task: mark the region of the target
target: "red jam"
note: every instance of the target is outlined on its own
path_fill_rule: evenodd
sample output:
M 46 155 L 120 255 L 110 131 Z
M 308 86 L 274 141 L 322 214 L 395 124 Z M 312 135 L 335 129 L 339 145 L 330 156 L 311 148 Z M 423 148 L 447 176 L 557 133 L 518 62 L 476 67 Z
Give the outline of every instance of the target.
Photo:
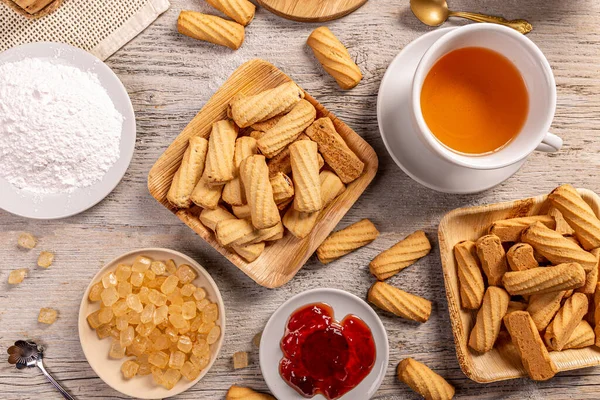
M 290 316 L 284 336 L 281 341 L 281 348 L 284 356 L 280 363 L 280 373 L 283 379 L 300 394 L 308 398 L 320 394 L 329 400 L 337 399 L 358 385 L 371 371 L 376 359 L 376 348 L 370 328 L 359 317 L 349 314 L 340 323 L 334 320 L 333 308 L 321 302 L 301 307 Z

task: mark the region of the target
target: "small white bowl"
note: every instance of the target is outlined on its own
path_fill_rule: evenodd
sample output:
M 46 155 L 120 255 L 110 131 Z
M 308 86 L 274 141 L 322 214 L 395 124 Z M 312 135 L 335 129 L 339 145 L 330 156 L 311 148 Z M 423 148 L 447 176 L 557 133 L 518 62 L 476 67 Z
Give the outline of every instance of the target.
M 358 297 L 342 290 L 327 288 L 319 288 L 303 292 L 293 297 L 284 303 L 273 313 L 264 330 L 261 338 L 259 354 L 262 374 L 270 390 L 276 398 L 288 400 L 301 400 L 305 399 L 282 379 L 279 372 L 279 363 L 283 356 L 280 346 L 280 342 L 285 332 L 287 323 L 291 314 L 302 306 L 315 303 L 326 303 L 333 308 L 336 320 L 340 320 L 349 314 L 354 314 L 363 320 L 370 328 L 375 342 L 376 350 L 376 358 L 374 366 L 368 375 L 353 389 L 338 399 L 341 400 L 363 400 L 371 398 L 379 388 L 385 375 L 389 359 L 389 346 L 386 331 L 380 319 L 371 307 L 364 301 Z M 312 399 L 325 399 L 323 395 L 317 395 Z
M 148 248 L 134 251 L 121 255 L 104 266 L 94 277 L 83 296 L 80 307 L 78 325 L 80 342 L 87 361 L 98 376 L 107 384 L 114 389 L 128 396 L 143 399 L 160 399 L 177 395 L 193 386 L 210 370 L 222 347 L 225 330 L 225 315 L 224 304 L 219 290 L 213 279 L 203 267 L 191 258 L 181 253 L 172 250 L 159 248 Z M 152 380 L 152 376 L 137 376 L 128 380 L 123 378 L 120 369 L 125 359 L 115 360 L 108 357 L 111 340 L 107 338 L 99 340 L 94 330 L 89 327 L 86 319 L 89 314 L 100 308 L 99 302 L 92 303 L 88 299 L 90 289 L 108 270 L 115 270 L 119 263 L 132 264 L 137 255 L 144 255 L 156 260 L 162 260 L 173 259 L 177 265 L 187 264 L 194 268 L 198 275 L 193 282 L 196 286 L 202 287 L 206 290 L 208 299 L 218 305 L 219 317 L 216 323 L 221 329 L 221 335 L 219 339 L 211 348 L 211 360 L 207 366 L 192 383 L 182 378 L 173 389 L 169 390 L 161 386 L 157 386 Z

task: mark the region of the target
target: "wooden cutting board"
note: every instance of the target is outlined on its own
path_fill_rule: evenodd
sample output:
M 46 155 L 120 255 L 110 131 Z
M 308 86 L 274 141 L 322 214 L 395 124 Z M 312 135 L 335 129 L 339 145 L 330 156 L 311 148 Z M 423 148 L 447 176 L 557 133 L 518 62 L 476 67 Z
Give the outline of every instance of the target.
M 257 0 L 261 6 L 277 15 L 287 19 L 303 22 L 318 22 L 327 21 L 340 18 L 354 11 L 366 3 L 368 0 Z

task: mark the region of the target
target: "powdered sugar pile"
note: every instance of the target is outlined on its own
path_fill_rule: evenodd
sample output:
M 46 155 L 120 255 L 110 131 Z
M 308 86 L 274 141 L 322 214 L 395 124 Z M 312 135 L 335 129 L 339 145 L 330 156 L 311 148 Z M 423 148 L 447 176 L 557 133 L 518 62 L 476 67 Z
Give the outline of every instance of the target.
M 69 66 L 57 64 L 49 60 L 31 58 L 0 65 L 0 175 L 17 188 L 38 194 L 57 193 L 70 193 L 77 189 L 89 186 L 102 179 L 105 174 L 118 159 L 123 117 L 116 109 L 105 89 L 100 84 L 97 75 Z

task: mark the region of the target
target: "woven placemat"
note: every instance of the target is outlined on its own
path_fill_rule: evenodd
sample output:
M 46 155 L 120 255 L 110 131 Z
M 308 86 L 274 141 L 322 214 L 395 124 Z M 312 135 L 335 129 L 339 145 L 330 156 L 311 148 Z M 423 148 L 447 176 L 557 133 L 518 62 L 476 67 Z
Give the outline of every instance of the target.
M 61 6 L 50 15 L 37 19 L 27 19 L 4 4 L 0 2 L 0 51 L 25 43 L 46 41 L 66 43 L 85 50 L 104 60 L 146 28 L 162 13 L 169 8 L 169 0 L 65 0 Z

